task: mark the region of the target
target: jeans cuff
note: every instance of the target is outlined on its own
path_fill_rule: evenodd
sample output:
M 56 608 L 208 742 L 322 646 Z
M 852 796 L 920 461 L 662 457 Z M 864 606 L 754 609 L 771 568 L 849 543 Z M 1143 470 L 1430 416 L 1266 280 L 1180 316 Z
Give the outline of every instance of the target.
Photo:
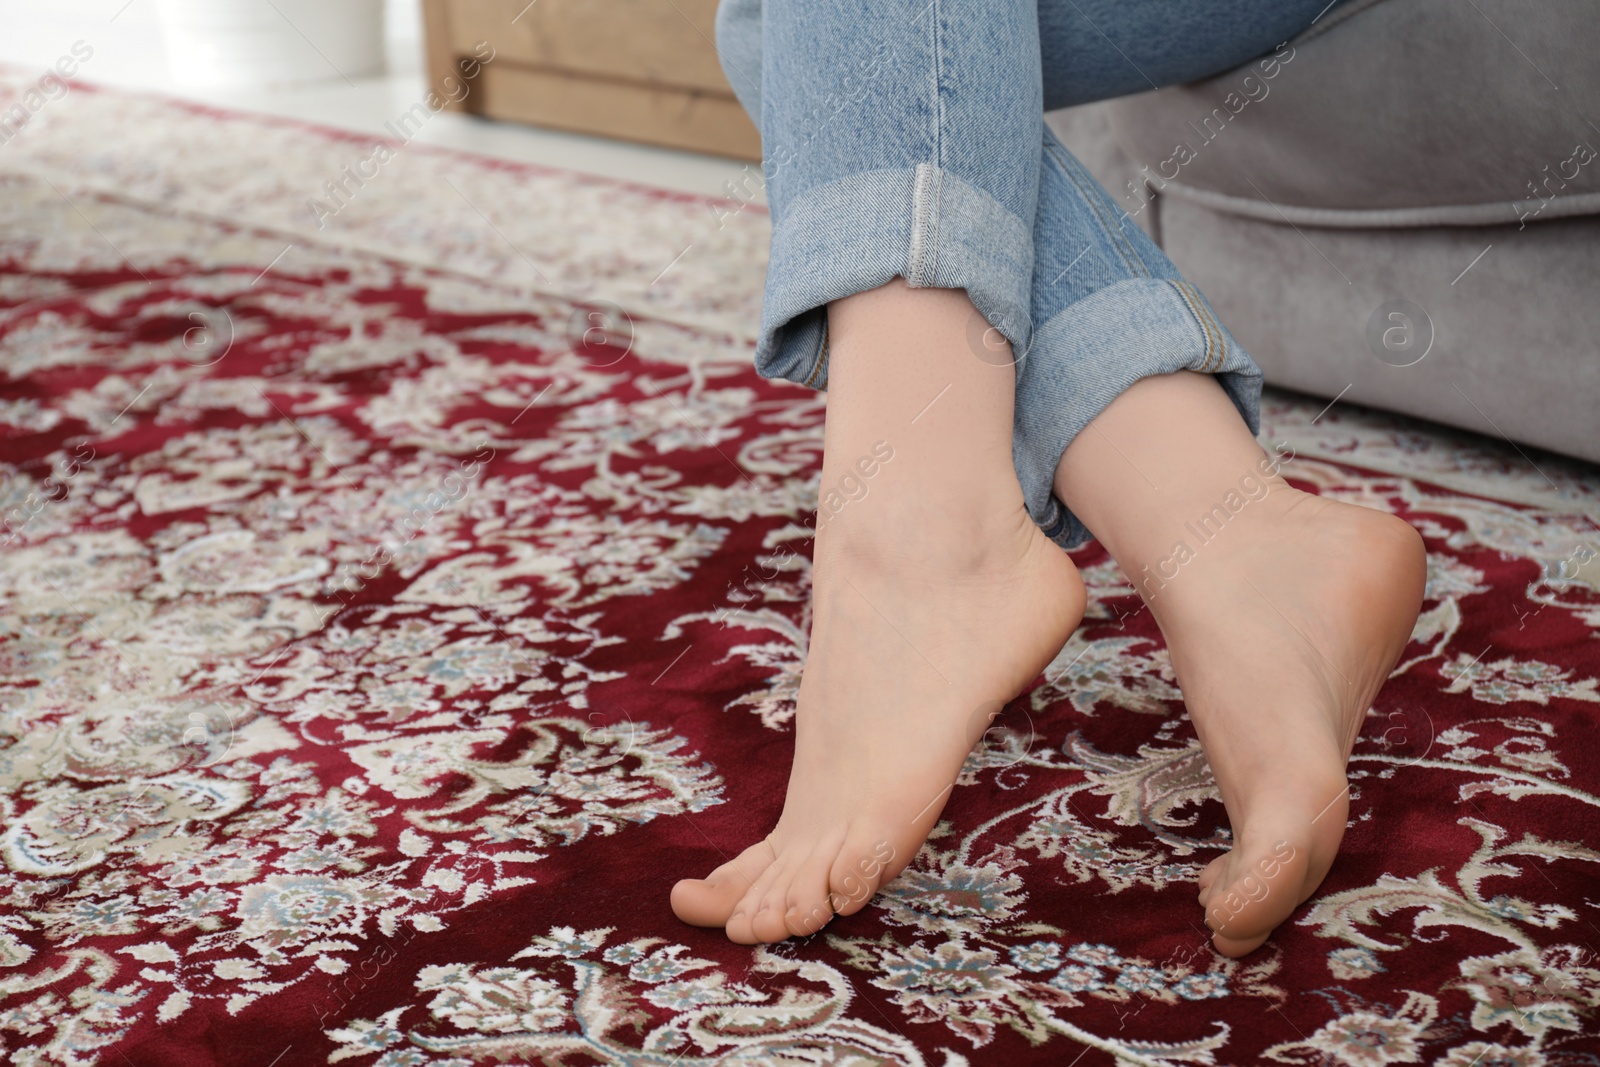
M 1223 326 L 1198 290 L 1182 279 L 1132 279 L 1111 284 L 1076 302 L 1037 327 L 1018 367 L 1018 382 L 1014 432 L 1014 462 L 1031 518 L 1062 548 L 1075 548 L 1094 536 L 1053 493 L 1053 475 L 1066 446 L 1117 397 L 1142 378 L 1187 370 L 1215 374 L 1253 434 L 1259 432 L 1262 373 L 1250 356 Z
M 1029 345 L 1032 262 L 1032 223 L 1021 220 L 985 192 L 931 163 L 909 168 L 860 172 L 815 188 L 799 196 L 774 225 L 755 366 L 760 374 L 818 388 L 826 386 L 826 304 L 834 300 L 876 288 L 899 276 L 913 287 L 964 289 L 979 312 L 1021 352 Z

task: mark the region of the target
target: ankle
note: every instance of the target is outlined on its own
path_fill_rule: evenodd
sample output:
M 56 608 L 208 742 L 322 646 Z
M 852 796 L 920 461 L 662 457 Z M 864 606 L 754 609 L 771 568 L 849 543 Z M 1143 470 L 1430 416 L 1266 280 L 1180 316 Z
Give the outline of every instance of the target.
M 1138 584 L 1137 569 L 1183 566 L 1201 546 L 1246 540 L 1243 530 L 1269 524 L 1266 519 L 1297 496 L 1280 473 L 1295 454 L 1286 444 L 1264 452 L 1218 383 L 1208 376 L 1182 372 L 1141 380 L 1114 401 L 1066 449 L 1055 470 L 1054 490 L 1095 534 Z
M 919 569 L 946 576 L 983 574 L 1013 562 L 1030 542 L 1035 528 L 1026 512 L 1013 470 L 981 480 L 927 478 L 907 467 L 885 470 L 876 482 L 865 482 L 860 496 L 834 511 L 826 490 L 819 504 L 815 559 L 822 568 L 846 563 L 853 569 L 914 574 Z
M 1030 526 L 1007 440 L 997 443 L 980 429 L 958 434 L 921 426 L 869 440 L 854 424 L 831 421 L 818 494 L 817 524 L 819 548 L 831 545 L 852 555 L 888 564 L 897 559 L 919 560 L 940 565 L 962 559 L 977 565 L 1016 540 L 1017 532 Z M 952 405 L 953 426 L 962 427 L 961 413 Z
M 829 306 L 830 362 L 824 474 L 849 474 L 837 461 L 849 467 L 876 445 L 910 455 L 902 467 L 921 465 L 950 477 L 987 474 L 994 467 L 1010 471 L 1016 375 L 1008 356 L 997 364 L 990 352 L 982 358 L 972 350 L 973 323 L 986 325 L 962 290 L 914 289 L 897 280 L 881 287 L 837 301 Z

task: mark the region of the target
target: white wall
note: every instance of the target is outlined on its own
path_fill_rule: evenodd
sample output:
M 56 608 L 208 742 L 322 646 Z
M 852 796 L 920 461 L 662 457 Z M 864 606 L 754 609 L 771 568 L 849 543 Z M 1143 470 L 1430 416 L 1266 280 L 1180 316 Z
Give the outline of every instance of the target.
M 0 62 L 42 70 L 68 51 L 74 42 L 82 40 L 95 50 L 92 58 L 82 65 L 80 76 L 89 81 L 138 88 L 170 88 L 166 48 L 158 17 L 156 0 L 0 0 Z M 387 55 L 393 73 L 412 74 L 421 70 L 420 0 L 387 0 Z M 329 79 L 338 79 L 330 70 Z

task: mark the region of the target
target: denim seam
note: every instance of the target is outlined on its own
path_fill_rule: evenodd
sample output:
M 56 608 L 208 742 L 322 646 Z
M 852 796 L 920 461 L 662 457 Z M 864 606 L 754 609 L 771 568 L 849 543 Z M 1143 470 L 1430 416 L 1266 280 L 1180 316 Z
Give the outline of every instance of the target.
M 831 369 L 831 340 L 823 340 L 826 303 L 881 286 L 903 275 L 926 286 L 966 289 L 978 310 L 1024 352 L 1031 324 L 1028 306 L 1032 228 L 983 190 L 928 163 L 921 167 L 923 223 L 917 271 L 909 270 L 919 166 L 913 163 L 893 170 L 855 173 L 801 193 L 774 224 L 756 364 L 761 374 L 821 388 Z
M 1223 342 L 1220 329 L 1206 308 L 1204 300 L 1192 285 L 1186 285 L 1192 295 L 1195 307 L 1199 310 L 1208 339 L 1208 351 L 1206 360 L 1202 367 L 1202 373 L 1212 373 L 1214 363 L 1218 367 L 1222 366 Z
M 906 283 L 912 287 L 927 287 L 934 271 L 929 261 L 936 253 L 940 191 L 942 170 L 934 164 L 920 163 L 916 167 L 912 200 L 912 224 L 906 271 Z
M 1227 335 L 1216 318 L 1208 303 L 1192 283 L 1186 283 L 1194 291 L 1198 305 L 1215 331 L 1218 339 L 1216 366 L 1218 370 L 1226 363 L 1227 351 Z M 1210 368 L 1208 363 L 1208 373 Z
M 1195 318 L 1204 336 L 1206 349 L 1204 362 L 1199 373 L 1208 373 L 1213 359 L 1217 352 L 1217 347 L 1210 327 L 1205 316 L 1201 311 L 1192 297 L 1188 286 L 1182 280 L 1174 280 L 1172 284 Z
M 1193 296 L 1193 305 L 1203 319 L 1203 327 L 1207 330 L 1208 338 L 1214 333 L 1216 341 L 1213 353 L 1209 354 L 1201 373 L 1212 373 L 1212 355 L 1214 354 L 1216 367 L 1220 368 L 1226 361 L 1226 335 L 1212 313 L 1206 301 L 1192 283 L 1184 281 L 1180 282 Z
M 1195 293 L 1187 284 L 1180 280 L 1174 280 L 1173 284 L 1194 316 L 1205 338 L 1205 358 L 1199 373 L 1209 372 L 1217 347 L 1210 325 L 1204 313 L 1200 307 Z
M 1228 353 L 1227 346 L 1228 334 L 1222 327 L 1209 303 L 1199 294 L 1199 290 L 1190 283 L 1199 298 L 1200 305 L 1212 323 L 1217 332 L 1219 340 L 1219 350 L 1217 364 L 1219 370 L 1225 364 Z
M 1103 216 L 1084 194 L 1083 186 L 1072 172 L 1069 161 L 1070 157 L 1064 158 L 1062 153 L 1056 150 L 1056 146 L 1047 140 L 1044 147 L 1053 159 L 1061 172 L 1073 186 L 1081 201 L 1093 211 L 1101 224 L 1102 232 L 1106 229 Z M 1141 272 L 1128 258 L 1120 243 L 1113 241 L 1113 246 L 1132 276 Z
M 826 313 L 824 313 L 822 324 L 823 336 L 819 354 L 813 370 L 804 383 L 806 387 L 813 387 L 818 376 L 826 365 L 828 355 L 830 338 Z
M 1154 276 L 1136 247 L 1119 225 L 1114 225 L 1105 213 L 1103 206 L 1093 194 L 1093 190 L 1085 184 L 1084 176 L 1076 165 L 1075 157 L 1049 144 L 1050 151 L 1055 157 L 1064 175 L 1072 183 L 1082 202 L 1092 210 L 1101 224 L 1102 231 L 1115 236 L 1115 245 L 1131 274 L 1148 278 Z
M 1151 277 L 1151 272 L 1120 227 L 1111 224 L 1097 200 L 1088 192 L 1068 162 L 1052 143 L 1046 146 L 1062 171 L 1078 193 L 1080 200 L 1094 212 L 1104 232 L 1115 233 L 1116 239 L 1113 244 L 1131 274 L 1136 276 Z M 1129 259 L 1129 252 L 1133 252 L 1133 259 Z

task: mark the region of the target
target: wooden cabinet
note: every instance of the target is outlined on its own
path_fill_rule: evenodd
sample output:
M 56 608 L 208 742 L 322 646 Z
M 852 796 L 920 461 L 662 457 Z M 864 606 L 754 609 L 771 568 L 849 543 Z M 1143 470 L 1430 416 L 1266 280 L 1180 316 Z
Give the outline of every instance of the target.
M 760 136 L 734 96 L 722 72 L 713 42 L 716 0 L 476 0 L 423 0 L 429 79 L 449 108 L 501 119 L 747 159 L 760 159 Z M 465 93 L 444 93 L 446 76 L 468 86 Z M 463 60 L 471 71 L 478 60 L 473 78 L 463 80 Z

